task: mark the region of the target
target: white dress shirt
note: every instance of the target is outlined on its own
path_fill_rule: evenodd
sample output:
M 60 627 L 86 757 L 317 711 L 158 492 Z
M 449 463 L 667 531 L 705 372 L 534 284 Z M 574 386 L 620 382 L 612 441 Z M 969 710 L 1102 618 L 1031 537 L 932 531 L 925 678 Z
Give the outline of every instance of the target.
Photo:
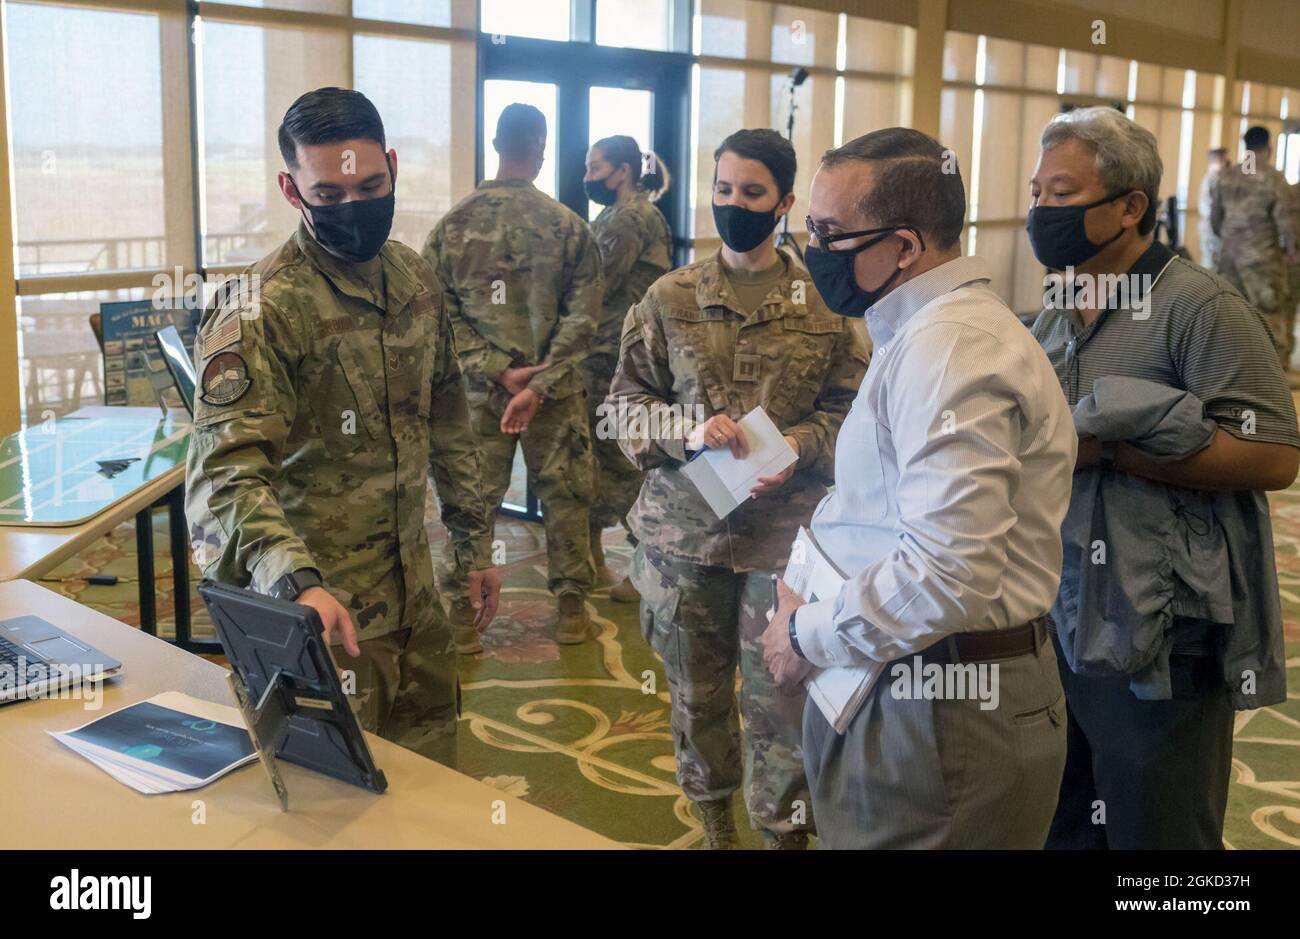
M 904 283 L 868 310 L 865 319 L 875 348 L 868 372 L 836 441 L 835 489 L 819 503 L 811 527 L 820 548 L 850 576 L 837 595 L 798 608 L 795 631 L 801 652 L 820 667 L 890 660 L 925 649 L 949 633 L 1014 628 L 1048 612 L 1057 594 L 1062 558 L 1060 527 L 1069 503 L 1077 443 L 1072 417 L 1055 372 L 1036 340 L 988 285 L 988 268 L 979 257 L 959 257 Z

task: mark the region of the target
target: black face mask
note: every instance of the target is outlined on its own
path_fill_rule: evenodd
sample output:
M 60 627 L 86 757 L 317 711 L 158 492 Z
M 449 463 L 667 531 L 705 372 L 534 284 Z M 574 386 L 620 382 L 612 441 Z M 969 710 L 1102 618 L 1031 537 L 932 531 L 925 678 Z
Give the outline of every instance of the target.
M 1123 226 L 1115 236 L 1100 244 L 1095 244 L 1089 240 L 1086 232 L 1085 217 L 1087 211 L 1127 195 L 1120 192 L 1083 205 L 1047 206 L 1038 205 L 1030 209 L 1027 217 L 1026 228 L 1033 253 L 1040 263 L 1050 269 L 1059 271 L 1085 263 L 1124 234 Z
M 391 230 L 395 205 L 395 184 L 394 190 L 382 197 L 328 205 L 310 205 L 298 190 L 304 209 L 310 217 L 315 240 L 330 253 L 349 263 L 363 263 L 376 257 L 386 241 Z
M 617 199 L 617 191 L 607 187 L 607 177 L 596 180 L 584 180 L 584 187 L 587 197 L 592 201 L 603 206 L 613 205 Z
M 715 224 L 720 237 L 726 246 L 738 253 L 745 253 L 757 247 L 772 234 L 778 221 L 775 208 L 766 212 L 753 211 L 738 205 L 720 205 L 715 203 L 712 208 Z
M 885 295 L 903 268 L 898 268 L 877 288 L 869 291 L 861 289 L 856 280 L 854 269 L 856 257 L 862 252 L 884 240 L 899 229 L 890 228 L 854 248 L 836 251 L 816 247 L 811 241 L 804 251 L 804 260 L 818 292 L 831 310 L 843 316 L 860 317 Z

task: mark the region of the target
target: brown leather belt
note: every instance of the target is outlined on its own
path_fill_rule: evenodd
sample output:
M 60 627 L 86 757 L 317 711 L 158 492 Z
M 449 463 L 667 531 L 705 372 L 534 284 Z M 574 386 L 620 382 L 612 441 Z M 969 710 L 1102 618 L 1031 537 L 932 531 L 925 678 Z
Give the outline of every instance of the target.
M 1012 658 L 1027 654 L 1035 654 L 1046 638 L 1049 617 L 1046 615 L 1011 629 L 959 633 L 948 636 L 919 653 L 923 662 L 940 664 L 987 661 Z

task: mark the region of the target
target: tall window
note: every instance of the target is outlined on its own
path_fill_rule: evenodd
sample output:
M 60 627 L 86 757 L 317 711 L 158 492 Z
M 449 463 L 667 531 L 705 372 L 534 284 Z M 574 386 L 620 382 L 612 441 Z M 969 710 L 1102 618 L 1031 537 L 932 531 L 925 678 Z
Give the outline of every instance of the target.
M 186 104 L 163 79 L 171 48 L 184 42 L 185 19 L 175 14 L 9 3 L 5 9 L 16 272 L 22 295 L 17 299 L 20 385 L 26 421 L 37 422 L 84 404 L 103 404 L 104 383 L 100 351 L 89 321 L 101 301 L 143 298 L 143 290 L 120 288 L 149 284 L 149 271 L 190 264 L 194 255 Z
M 1286 175 L 1288 182 L 1294 184 L 1300 180 L 1300 90 L 1252 82 L 1237 82 L 1233 99 L 1241 118 L 1225 137 L 1225 146 L 1233 160 L 1240 160 L 1245 154 L 1243 136 L 1248 126 L 1261 125 L 1269 129 L 1273 146 L 1275 167 Z
M 1200 250 L 1194 235 L 1197 217 L 1196 191 L 1205 170 L 1207 153 L 1222 124 L 1222 115 L 1213 108 L 1221 76 L 1148 64 L 1120 58 L 950 31 L 945 41 L 940 139 L 955 152 L 967 187 L 968 211 L 965 248 L 984 257 L 993 269 L 993 286 L 1019 314 L 1030 315 L 1041 309 L 1043 268 L 1032 255 L 1023 226 L 1029 206 L 1029 180 L 1038 156 L 1038 143 L 1043 126 L 1065 106 L 1116 106 L 1156 135 L 1164 168 L 1160 197 L 1177 196 L 1182 240 L 1194 254 Z
M 728 134 L 743 128 L 772 127 L 786 134 L 794 106 L 793 138 L 798 164 L 790 231 L 802 240 L 808 186 L 823 151 L 876 128 L 910 124 L 915 29 L 907 26 L 757 0 L 699 0 L 694 26 L 694 49 L 698 58 L 692 88 L 692 219 L 696 253 L 715 251 L 719 244 L 712 217 L 713 151 Z M 807 70 L 797 87 L 792 78 L 795 67 Z
M 18 276 L 68 274 L 160 267 L 183 258 L 184 240 L 169 246 L 165 214 L 164 137 L 160 27 L 159 15 L 10 3 L 7 7 L 8 65 L 11 77 L 10 137 L 13 151 Z
M 400 159 L 393 237 L 417 248 L 440 216 L 474 184 L 474 147 L 452 147 L 452 140 L 474 140 L 476 12 L 473 0 L 228 0 L 220 5 L 198 2 L 193 20 L 182 3 L 159 13 L 157 0 L 122 0 L 113 6 L 22 0 L 6 4 L 6 51 L 16 227 L 20 369 L 26 422 L 104 401 L 105 379 L 90 319 L 102 302 L 145 299 L 186 289 L 199 277 L 235 272 L 289 238 L 299 219 L 275 185 L 282 162 L 275 135 L 285 109 L 301 93 L 326 84 L 357 88 L 371 97 L 384 119 L 388 141 Z

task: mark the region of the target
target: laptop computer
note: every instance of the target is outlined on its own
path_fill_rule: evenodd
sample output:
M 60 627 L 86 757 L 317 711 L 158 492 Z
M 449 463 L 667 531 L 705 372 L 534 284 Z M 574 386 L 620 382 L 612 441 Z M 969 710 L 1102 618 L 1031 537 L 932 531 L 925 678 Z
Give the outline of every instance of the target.
M 197 381 L 195 367 L 177 328 L 173 324 L 155 332 L 155 340 L 180 398 L 192 419 L 194 408 L 194 400 Z
M 0 703 L 44 696 L 87 680 L 97 680 L 116 674 L 121 668 L 121 662 L 39 617 L 27 615 L 0 620 Z

